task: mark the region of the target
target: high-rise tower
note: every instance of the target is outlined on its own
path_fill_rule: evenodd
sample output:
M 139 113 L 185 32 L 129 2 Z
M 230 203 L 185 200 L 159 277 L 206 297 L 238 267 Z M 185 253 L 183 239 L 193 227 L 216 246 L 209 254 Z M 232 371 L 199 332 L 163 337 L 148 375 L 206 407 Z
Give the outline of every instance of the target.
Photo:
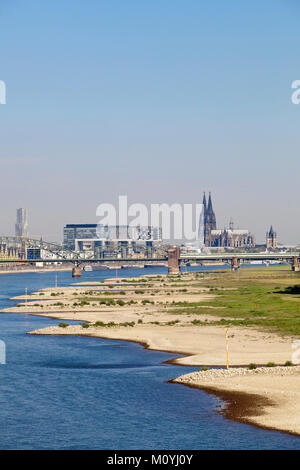
M 28 235 L 28 224 L 27 213 L 27 209 L 22 208 L 18 208 L 20 209 L 17 209 L 17 218 L 15 226 L 15 233 L 16 237 L 27 237 Z

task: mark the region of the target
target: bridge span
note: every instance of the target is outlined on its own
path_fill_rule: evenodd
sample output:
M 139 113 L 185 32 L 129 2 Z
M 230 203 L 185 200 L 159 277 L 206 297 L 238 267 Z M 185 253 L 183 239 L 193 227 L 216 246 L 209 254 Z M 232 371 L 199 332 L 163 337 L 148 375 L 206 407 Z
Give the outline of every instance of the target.
M 211 255 L 206 254 L 194 255 L 185 255 L 179 256 L 173 253 L 170 248 L 166 257 L 154 258 L 85 258 L 74 257 L 67 259 L 59 257 L 59 258 L 22 259 L 14 260 L 0 260 L 0 264 L 24 264 L 47 263 L 69 263 L 73 264 L 73 277 L 80 277 L 82 272 L 82 265 L 86 264 L 103 263 L 115 263 L 126 262 L 135 264 L 149 262 L 168 262 L 168 274 L 178 274 L 180 271 L 180 266 L 186 265 L 190 262 L 200 262 L 211 261 L 224 262 L 224 264 L 231 264 L 232 271 L 237 271 L 240 267 L 240 262 L 255 261 L 270 261 L 275 260 L 284 262 L 288 262 L 291 266 L 293 271 L 299 271 L 299 253 L 261 254 L 232 253 Z
M 180 269 L 180 263 L 211 261 L 215 261 L 227 263 L 231 263 L 232 271 L 237 271 L 240 267 L 240 262 L 255 261 L 270 261 L 275 260 L 290 263 L 293 271 L 299 271 L 299 263 L 300 253 L 263 253 L 228 253 L 207 254 L 203 253 L 194 255 L 180 255 L 180 248 L 172 248 L 168 250 L 168 260 L 169 272 L 178 273 Z
M 269 261 L 276 260 L 290 263 L 292 267 L 293 271 L 299 271 L 299 261 L 300 253 L 237 253 L 231 252 L 210 254 L 208 253 L 193 254 L 189 255 L 180 253 L 180 248 L 178 247 L 168 249 L 165 256 L 153 258 L 148 257 L 142 258 L 95 258 L 94 256 L 86 257 L 86 254 L 82 252 L 77 252 L 69 250 L 58 244 L 28 238 L 14 237 L 0 237 L 0 244 L 4 244 L 7 246 L 19 246 L 24 250 L 24 246 L 36 247 L 50 254 L 52 258 L 27 259 L 23 257 L 19 259 L 0 259 L 0 264 L 33 264 L 38 262 L 49 263 L 70 263 L 74 264 L 73 273 L 74 276 L 79 277 L 82 271 L 81 266 L 83 264 L 115 262 L 113 263 L 128 262 L 140 263 L 149 262 L 168 262 L 168 272 L 171 274 L 176 274 L 180 272 L 180 266 L 185 265 L 190 262 L 197 262 L 214 261 L 227 263 L 231 264 L 232 271 L 237 271 L 240 267 L 240 262 L 255 261 Z

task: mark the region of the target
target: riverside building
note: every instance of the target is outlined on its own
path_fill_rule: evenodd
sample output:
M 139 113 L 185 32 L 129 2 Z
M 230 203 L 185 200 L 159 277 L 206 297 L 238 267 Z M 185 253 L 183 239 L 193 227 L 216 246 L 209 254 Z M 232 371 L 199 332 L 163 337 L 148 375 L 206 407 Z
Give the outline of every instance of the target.
M 67 224 L 64 228 L 64 239 L 63 243 L 64 247 L 73 251 L 92 253 L 98 258 L 115 258 L 117 257 L 124 258 L 139 254 L 149 257 L 151 257 L 156 247 L 161 244 L 162 240 L 161 230 L 156 227 L 147 226 L 147 227 L 123 225 L 109 226 L 94 224 Z

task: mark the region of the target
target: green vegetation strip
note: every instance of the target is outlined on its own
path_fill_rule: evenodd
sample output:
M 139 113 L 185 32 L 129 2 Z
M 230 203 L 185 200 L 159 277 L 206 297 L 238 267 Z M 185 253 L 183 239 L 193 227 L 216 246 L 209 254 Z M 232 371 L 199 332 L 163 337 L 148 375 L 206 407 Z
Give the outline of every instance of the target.
M 220 320 L 209 322 L 195 319 L 191 322 L 195 325 L 216 325 L 255 326 L 262 327 L 285 334 L 300 335 L 300 274 L 289 271 L 285 268 L 269 268 L 257 270 L 245 270 L 238 273 L 214 273 L 214 277 L 204 277 L 202 286 L 213 290 L 214 297 L 210 300 L 206 300 L 202 302 L 173 302 L 167 313 L 196 315 L 223 316 Z

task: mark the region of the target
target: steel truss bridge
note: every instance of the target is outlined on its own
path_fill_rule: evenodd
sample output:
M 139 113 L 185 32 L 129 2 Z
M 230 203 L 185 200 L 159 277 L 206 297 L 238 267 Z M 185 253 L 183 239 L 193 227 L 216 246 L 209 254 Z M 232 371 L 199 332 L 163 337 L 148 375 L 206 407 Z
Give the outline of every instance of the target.
M 54 243 L 50 242 L 46 242 L 41 239 L 39 240 L 30 238 L 18 237 L 0 236 L 0 245 L 4 245 L 8 247 L 12 247 L 22 249 L 29 248 L 34 248 L 43 250 L 51 255 L 55 255 L 59 261 L 68 260 L 72 261 L 77 259 L 79 254 L 73 251 L 67 249 L 61 245 Z M 33 262 L 37 260 L 26 260 L 19 260 L 23 262 L 29 261 Z M 50 257 L 43 261 L 53 261 Z
M 78 266 L 83 263 L 131 262 L 138 263 L 141 262 L 170 262 L 170 251 L 175 249 L 166 250 L 166 257 L 149 258 L 151 257 L 139 258 L 96 258 L 92 256 L 88 257 L 84 252 L 77 252 L 67 249 L 61 245 L 55 243 L 29 238 L 0 236 L 0 244 L 9 247 L 19 248 L 24 251 L 27 247 L 40 249 L 51 256 L 38 259 L 0 259 L 0 263 L 26 263 L 47 262 L 45 263 L 69 262 Z M 288 253 L 236 253 L 232 252 L 209 254 L 203 253 L 195 255 L 180 254 L 179 250 L 176 259 L 177 265 L 184 265 L 190 262 L 214 261 L 227 263 L 237 266 L 240 262 L 255 261 L 270 261 L 275 260 L 284 262 L 288 262 L 294 265 L 299 265 L 300 252 Z

